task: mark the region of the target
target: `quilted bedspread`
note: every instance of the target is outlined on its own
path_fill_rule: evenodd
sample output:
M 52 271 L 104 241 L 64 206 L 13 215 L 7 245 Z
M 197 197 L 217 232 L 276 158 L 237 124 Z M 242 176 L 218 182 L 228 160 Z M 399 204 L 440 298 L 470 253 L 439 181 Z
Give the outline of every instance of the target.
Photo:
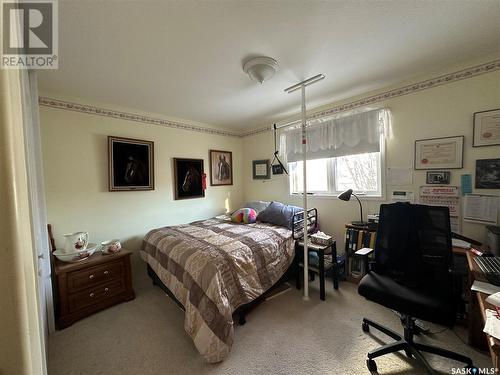
M 285 272 L 293 261 L 293 241 L 291 231 L 285 228 L 257 222 L 253 224 L 236 224 L 231 222 L 226 215 L 182 225 L 165 227 L 152 230 L 145 236 L 140 253 L 143 260 L 147 262 L 163 282 L 185 308 L 185 316 L 184 327 L 202 356 L 209 362 L 221 362 L 228 354 L 232 344 L 234 333 L 232 313 L 240 306 L 254 300 L 272 286 Z

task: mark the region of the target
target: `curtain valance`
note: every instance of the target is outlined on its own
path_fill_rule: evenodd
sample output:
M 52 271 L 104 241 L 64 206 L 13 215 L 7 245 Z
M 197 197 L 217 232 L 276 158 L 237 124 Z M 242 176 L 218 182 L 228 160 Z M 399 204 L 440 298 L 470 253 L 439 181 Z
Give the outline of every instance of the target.
M 307 126 L 307 159 L 309 160 L 380 151 L 380 140 L 388 120 L 388 109 L 378 109 L 317 122 Z M 280 135 L 280 154 L 286 157 L 286 162 L 293 162 L 303 160 L 301 130 L 299 125 L 283 130 Z

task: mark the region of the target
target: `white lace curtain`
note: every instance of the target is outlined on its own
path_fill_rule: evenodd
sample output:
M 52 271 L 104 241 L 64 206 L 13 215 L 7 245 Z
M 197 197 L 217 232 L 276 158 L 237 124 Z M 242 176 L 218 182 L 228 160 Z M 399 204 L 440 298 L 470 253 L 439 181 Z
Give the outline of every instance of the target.
M 309 124 L 307 128 L 307 159 L 309 160 L 380 151 L 380 141 L 388 122 L 389 114 L 387 109 L 377 109 L 322 121 L 315 124 Z M 303 160 L 302 151 L 302 142 L 300 125 L 282 130 L 280 134 L 280 154 L 285 157 L 287 162 L 293 162 Z

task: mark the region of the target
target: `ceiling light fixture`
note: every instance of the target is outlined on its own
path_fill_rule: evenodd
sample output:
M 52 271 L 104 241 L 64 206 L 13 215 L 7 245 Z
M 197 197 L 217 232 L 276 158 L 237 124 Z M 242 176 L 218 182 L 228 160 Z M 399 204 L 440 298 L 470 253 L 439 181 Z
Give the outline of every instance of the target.
M 256 57 L 249 60 L 244 63 L 243 68 L 244 72 L 248 74 L 250 78 L 262 84 L 264 81 L 268 80 L 273 77 L 275 73 L 278 69 L 278 64 L 276 60 L 272 58 L 268 57 L 260 56 L 262 57 Z

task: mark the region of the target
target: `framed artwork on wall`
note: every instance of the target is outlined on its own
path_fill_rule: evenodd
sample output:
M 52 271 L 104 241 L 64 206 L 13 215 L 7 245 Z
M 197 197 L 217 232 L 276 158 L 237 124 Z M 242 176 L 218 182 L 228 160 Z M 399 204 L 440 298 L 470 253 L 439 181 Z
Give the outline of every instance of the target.
M 473 118 L 473 147 L 500 145 L 500 109 L 492 109 L 494 110 L 483 111 L 474 113 Z
M 205 193 L 203 184 L 204 172 L 204 163 L 203 159 L 174 158 L 174 182 L 175 200 L 199 198 L 205 197 Z
M 154 142 L 142 140 L 108 136 L 108 163 L 109 185 L 109 191 L 126 191 L 149 190 L 154 190 Z
M 209 154 L 210 164 L 210 182 L 211 186 L 216 186 L 233 185 L 232 155 L 232 152 L 226 151 L 214 150 L 210 150 Z
M 430 139 L 416 140 L 415 143 L 415 155 L 414 166 L 415 170 L 448 169 L 459 169 L 463 168 L 463 154 L 464 136 L 456 136 L 454 137 L 447 137 Z
M 450 184 L 450 179 L 451 173 L 448 171 L 428 171 L 427 174 L 426 179 L 426 183 L 429 184 Z
M 495 159 L 486 159 L 476 160 L 476 164 L 475 187 L 478 189 L 500 189 L 500 158 Z
M 252 163 L 253 175 L 253 179 L 269 179 L 270 177 L 270 162 L 269 158 L 264 160 L 254 160 Z

